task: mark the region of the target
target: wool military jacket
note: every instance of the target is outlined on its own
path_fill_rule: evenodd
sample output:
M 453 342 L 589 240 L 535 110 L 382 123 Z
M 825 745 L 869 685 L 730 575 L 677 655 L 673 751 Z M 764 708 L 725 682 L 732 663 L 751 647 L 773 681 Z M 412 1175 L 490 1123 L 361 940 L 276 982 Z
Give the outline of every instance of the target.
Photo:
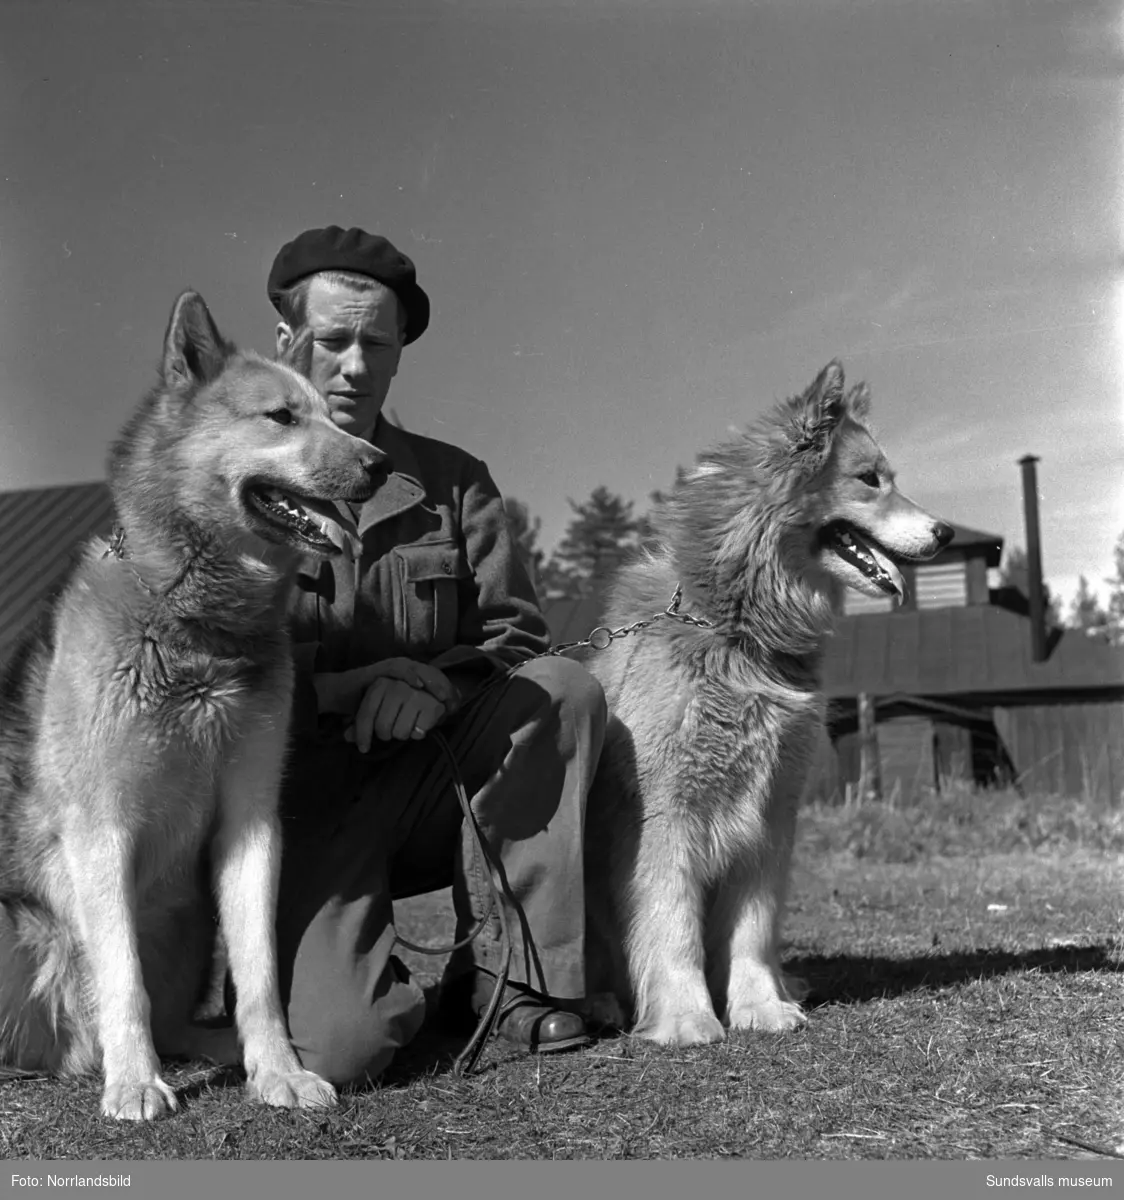
M 463 692 L 550 646 L 550 638 L 529 578 L 516 553 L 500 494 L 484 463 L 457 447 L 399 429 L 380 418 L 371 441 L 389 456 L 389 477 L 356 514 L 362 552 L 352 563 L 342 556 L 306 566 L 298 576 L 292 611 L 292 629 L 297 672 L 294 730 L 299 736 L 316 733 L 317 719 L 312 673 L 343 671 L 399 655 L 427 662 L 445 671 Z

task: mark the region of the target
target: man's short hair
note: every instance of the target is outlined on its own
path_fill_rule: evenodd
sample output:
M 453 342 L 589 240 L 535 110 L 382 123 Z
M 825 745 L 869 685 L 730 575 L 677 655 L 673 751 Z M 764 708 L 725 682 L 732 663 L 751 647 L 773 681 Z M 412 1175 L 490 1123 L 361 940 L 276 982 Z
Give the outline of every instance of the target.
M 349 286 L 360 292 L 370 292 L 381 290 L 397 297 L 392 289 L 370 276 L 347 270 L 324 270 L 304 277 L 277 294 L 275 304 L 282 318 L 295 334 L 307 324 L 307 301 L 312 282 L 315 278 L 321 278 L 329 283 Z M 404 339 L 408 316 L 405 306 L 398 300 L 397 305 L 397 320 L 400 342 Z

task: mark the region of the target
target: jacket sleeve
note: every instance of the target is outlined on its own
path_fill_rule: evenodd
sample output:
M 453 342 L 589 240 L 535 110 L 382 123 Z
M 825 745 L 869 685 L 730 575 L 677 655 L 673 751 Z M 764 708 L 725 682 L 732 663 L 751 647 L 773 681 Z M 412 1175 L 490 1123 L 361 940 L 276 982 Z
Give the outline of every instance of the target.
M 471 576 L 461 582 L 459 590 L 457 645 L 436 657 L 432 663 L 446 672 L 459 687 L 478 685 L 517 663 L 550 648 L 550 636 L 529 577 L 518 556 L 510 532 L 502 497 L 485 464 L 473 459 L 461 495 L 460 525 Z

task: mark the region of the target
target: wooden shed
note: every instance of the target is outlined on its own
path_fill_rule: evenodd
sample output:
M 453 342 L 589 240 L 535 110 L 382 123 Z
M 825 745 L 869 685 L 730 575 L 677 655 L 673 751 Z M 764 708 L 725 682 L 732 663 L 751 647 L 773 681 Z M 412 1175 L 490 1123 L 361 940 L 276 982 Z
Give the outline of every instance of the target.
M 902 607 L 847 591 L 834 633 L 824 643 L 823 684 L 830 703 L 827 733 L 811 794 L 823 799 L 840 798 L 860 783 L 859 696 L 871 698 L 883 797 L 908 799 L 959 780 L 981 785 L 1013 784 L 1025 790 L 1088 796 L 1116 804 L 1124 795 L 1124 653 L 1070 629 L 1048 636 L 1044 660 L 1035 661 L 1028 599 L 1016 591 L 988 587 L 988 572 L 1000 565 L 1001 537 L 956 525 L 953 540 L 936 558 L 905 570 L 909 593 Z M 596 601 L 554 600 L 546 605 L 546 618 L 556 641 L 578 640 L 599 622 Z
M 829 728 L 834 752 L 818 787 L 822 795 L 838 794 L 859 781 L 858 710 L 860 694 L 873 698 L 883 794 L 904 796 L 960 778 L 980 785 L 1013 783 L 1027 790 L 1083 795 L 1117 803 L 1124 793 L 1124 650 L 1111 648 L 1074 630 L 1060 631 L 1048 639 L 1046 660 L 1035 663 L 1031 650 L 1031 622 L 1027 615 L 991 603 L 924 611 L 843 617 L 825 648 L 824 687 L 831 703 Z

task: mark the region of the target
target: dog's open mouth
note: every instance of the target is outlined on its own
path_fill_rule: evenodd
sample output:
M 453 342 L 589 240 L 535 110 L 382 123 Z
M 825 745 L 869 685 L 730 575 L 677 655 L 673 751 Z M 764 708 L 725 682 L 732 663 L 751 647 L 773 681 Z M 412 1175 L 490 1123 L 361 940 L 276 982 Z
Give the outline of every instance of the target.
M 821 539 L 826 549 L 834 553 L 857 570 L 883 592 L 904 599 L 906 588 L 905 582 L 890 553 L 869 535 L 848 522 L 837 520 L 823 529 Z
M 247 503 L 271 525 L 292 534 L 310 547 L 328 553 L 350 551 L 357 554 L 359 545 L 358 532 L 354 520 L 345 505 L 298 495 L 270 485 L 260 485 L 249 488 L 246 493 Z

